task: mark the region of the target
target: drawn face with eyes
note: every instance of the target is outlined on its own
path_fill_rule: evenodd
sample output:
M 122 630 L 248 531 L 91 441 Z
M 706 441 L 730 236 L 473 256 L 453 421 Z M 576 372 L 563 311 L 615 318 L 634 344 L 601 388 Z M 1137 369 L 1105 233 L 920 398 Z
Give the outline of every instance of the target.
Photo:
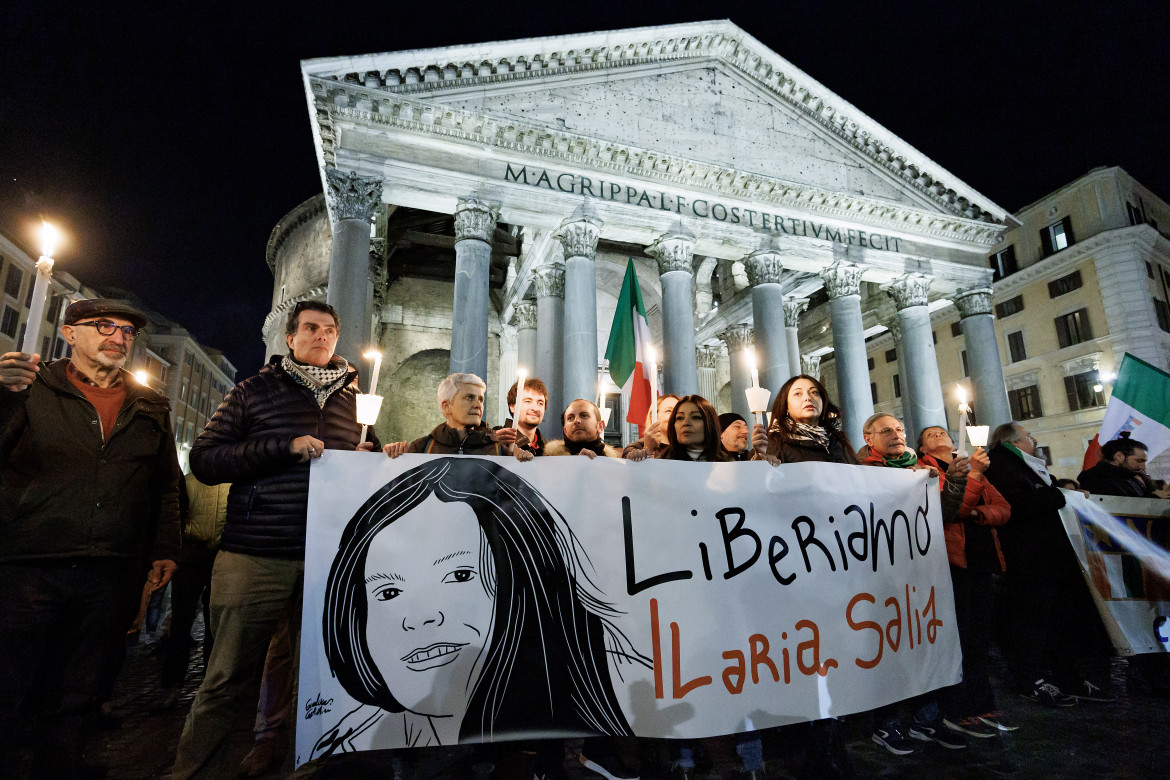
M 495 581 L 484 583 L 480 557 L 481 532 L 473 508 L 461 502 L 446 503 L 432 496 L 378 533 L 369 546 L 365 568 L 365 589 L 368 609 L 367 638 L 370 653 L 389 690 L 406 709 L 425 716 L 462 716 L 482 666 L 485 647 L 491 635 L 494 606 Z

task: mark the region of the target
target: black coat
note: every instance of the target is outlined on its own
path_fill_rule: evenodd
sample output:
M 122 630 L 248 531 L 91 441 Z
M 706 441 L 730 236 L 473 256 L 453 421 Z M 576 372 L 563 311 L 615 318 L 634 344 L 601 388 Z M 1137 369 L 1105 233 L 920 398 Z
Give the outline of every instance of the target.
M 229 493 L 227 518 L 219 548 L 239 553 L 268 557 L 303 558 L 304 552 L 310 463 L 300 463 L 300 456 L 289 452 L 291 440 L 307 434 L 324 441 L 326 449 L 354 450 L 359 442 L 361 427 L 356 421 L 356 371 L 351 370 L 345 383 L 319 408 L 312 392 L 287 374 L 281 366 L 282 356 L 276 356 L 255 376 L 241 382 L 232 389 L 194 443 L 190 457 L 192 473 L 204 484 L 233 483 Z
M 1015 454 L 1001 444 L 989 451 L 990 465 L 983 475 L 1011 506 L 1011 519 L 998 533 L 1009 573 L 1041 571 L 1066 562 L 1073 553 L 1058 513 L 1066 504 L 1064 494 L 1052 484 L 1047 484 Z
M 180 474 L 166 398 L 125 376 L 126 396 L 110 435 L 104 441 L 97 410 L 67 377 L 68 358 L 42 366 L 31 386 L 22 392 L 0 391 L 0 561 L 84 557 L 129 558 L 143 561 L 177 560 L 180 541 L 178 497 Z
M 782 463 L 815 462 L 825 462 L 857 465 L 858 461 L 851 448 L 847 445 L 839 432 L 830 430 L 828 450 L 810 441 L 793 439 L 782 443 L 776 435 L 769 435 L 767 454 L 777 456 Z
M 1093 494 L 1110 496 L 1153 497 L 1146 490 L 1145 485 L 1135 473 L 1129 470 L 1102 460 L 1091 468 L 1081 472 L 1077 480 L 1081 487 Z

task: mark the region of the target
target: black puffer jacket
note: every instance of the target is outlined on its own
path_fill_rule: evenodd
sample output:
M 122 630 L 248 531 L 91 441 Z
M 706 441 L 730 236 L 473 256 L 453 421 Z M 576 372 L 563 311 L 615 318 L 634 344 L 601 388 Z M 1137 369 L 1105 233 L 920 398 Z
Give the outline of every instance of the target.
M 126 378 L 126 398 L 110 434 L 104 442 L 97 410 L 67 377 L 67 358 L 43 366 L 32 385 L 21 393 L 0 389 L 0 561 L 87 557 L 133 558 L 144 562 L 178 558 L 180 538 L 178 500 L 179 468 L 169 418 L 168 399 Z
M 290 441 L 308 434 L 324 441 L 326 449 L 354 450 L 359 441 L 361 427 L 356 422 L 356 371 L 351 370 L 346 383 L 329 397 L 321 409 L 310 391 L 287 374 L 281 366 L 282 356 L 275 356 L 257 375 L 235 385 L 194 443 L 190 457 L 192 471 L 203 484 L 232 483 L 228 501 L 227 519 L 219 548 L 256 556 L 295 558 L 304 556 L 310 463 L 300 463 L 300 456 L 290 453 Z

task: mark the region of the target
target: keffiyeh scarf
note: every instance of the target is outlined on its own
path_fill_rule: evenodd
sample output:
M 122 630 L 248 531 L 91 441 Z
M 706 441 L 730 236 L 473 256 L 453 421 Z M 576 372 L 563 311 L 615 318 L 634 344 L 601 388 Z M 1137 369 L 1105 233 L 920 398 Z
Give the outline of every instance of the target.
M 287 354 L 282 360 L 282 367 L 290 377 L 307 388 L 312 392 L 319 407 L 323 408 L 329 396 L 345 383 L 349 368 L 347 361 L 336 354 L 326 366 L 320 367 L 298 363 Z
M 814 444 L 828 452 L 830 440 L 830 430 L 818 425 L 809 425 L 797 422 L 785 416 L 783 423 L 774 419 L 769 427 L 768 434 L 780 434 L 780 424 L 786 425 L 789 438 Z

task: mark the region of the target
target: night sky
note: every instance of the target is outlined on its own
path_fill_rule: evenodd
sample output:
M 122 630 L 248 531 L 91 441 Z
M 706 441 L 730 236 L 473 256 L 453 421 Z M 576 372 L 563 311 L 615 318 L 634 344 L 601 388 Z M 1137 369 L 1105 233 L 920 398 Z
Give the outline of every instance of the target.
M 1119 165 L 1164 199 L 1170 199 L 1168 3 L 1132 2 L 1046 4 L 1031 11 L 1028 3 L 639 2 L 273 3 L 69 3 L 9 1 L 0 28 L 0 228 L 32 250 L 40 217 L 53 221 L 68 235 L 57 265 L 90 285 L 118 285 L 136 291 L 150 306 L 187 327 L 204 343 L 224 350 L 244 377 L 256 371 L 264 355 L 259 329 L 269 308 L 273 282 L 263 256 L 269 233 L 281 216 L 320 189 L 298 63 L 303 59 L 727 18 L 1001 206 L 1013 212 L 1100 165 Z

